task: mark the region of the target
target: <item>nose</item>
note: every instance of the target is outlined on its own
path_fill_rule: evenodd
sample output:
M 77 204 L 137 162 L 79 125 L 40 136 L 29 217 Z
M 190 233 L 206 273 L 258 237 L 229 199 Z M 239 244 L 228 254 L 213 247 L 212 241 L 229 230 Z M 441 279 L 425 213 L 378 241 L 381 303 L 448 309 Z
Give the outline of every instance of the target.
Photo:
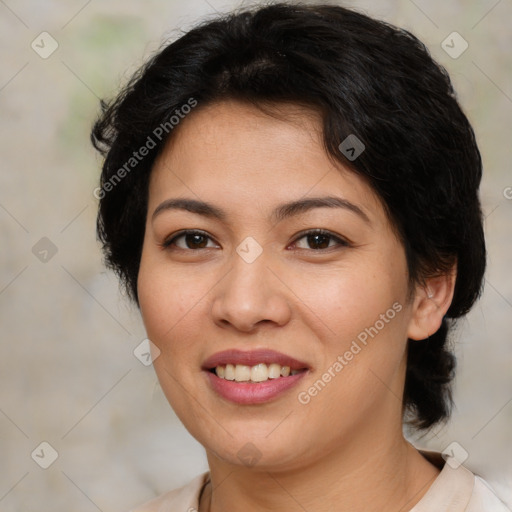
M 211 312 L 214 322 L 221 327 L 225 328 L 230 327 L 239 331 L 250 332 L 265 324 L 274 324 L 278 326 L 283 326 L 290 320 L 291 314 L 290 304 L 287 294 L 288 289 L 279 278 L 278 266 L 272 264 L 264 251 L 258 258 L 250 263 L 246 261 L 235 252 L 232 259 L 233 263 L 231 269 L 213 290 L 214 294 Z

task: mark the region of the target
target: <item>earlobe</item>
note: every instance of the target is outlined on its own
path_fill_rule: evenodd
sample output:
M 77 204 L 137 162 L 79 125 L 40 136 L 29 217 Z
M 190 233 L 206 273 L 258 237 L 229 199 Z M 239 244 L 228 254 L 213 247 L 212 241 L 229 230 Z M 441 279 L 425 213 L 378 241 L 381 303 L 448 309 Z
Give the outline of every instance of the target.
M 426 339 L 437 331 L 441 325 L 444 316 L 448 310 L 452 301 L 454 292 L 456 277 L 456 268 L 454 267 L 452 272 L 434 277 L 428 278 L 422 285 L 418 284 L 416 288 L 412 314 L 409 325 L 408 334 L 408 338 L 416 340 L 421 340 Z

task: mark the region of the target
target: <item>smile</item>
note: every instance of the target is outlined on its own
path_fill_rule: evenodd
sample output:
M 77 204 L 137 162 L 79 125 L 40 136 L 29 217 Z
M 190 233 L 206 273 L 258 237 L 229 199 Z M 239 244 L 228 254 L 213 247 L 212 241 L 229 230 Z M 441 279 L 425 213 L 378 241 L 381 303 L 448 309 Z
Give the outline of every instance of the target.
M 206 360 L 202 368 L 205 374 L 209 385 L 216 394 L 229 401 L 241 404 L 260 404 L 276 399 L 283 393 L 298 383 L 310 370 L 308 365 L 291 357 L 272 350 L 258 350 L 250 351 L 229 350 L 215 354 Z
M 293 375 L 306 370 L 292 369 L 288 366 L 283 366 L 277 363 L 272 363 L 268 365 L 264 363 L 260 363 L 253 366 L 235 364 L 220 365 L 212 369 L 218 377 L 229 381 L 257 383 L 288 376 Z

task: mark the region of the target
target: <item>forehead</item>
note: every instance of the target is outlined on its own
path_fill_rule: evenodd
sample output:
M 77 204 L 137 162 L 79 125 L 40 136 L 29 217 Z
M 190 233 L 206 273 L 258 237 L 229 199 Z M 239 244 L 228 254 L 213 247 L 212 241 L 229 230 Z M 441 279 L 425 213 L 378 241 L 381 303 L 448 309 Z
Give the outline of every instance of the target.
M 331 158 L 323 147 L 321 115 L 312 109 L 284 103 L 263 111 L 252 105 L 236 101 L 224 101 L 198 108 L 182 121 L 170 138 L 153 167 L 150 186 L 150 209 L 171 196 L 176 197 L 185 196 L 200 199 L 210 198 L 230 202 L 233 206 L 262 208 L 307 196 L 335 195 L 353 202 L 363 203 L 370 214 L 377 216 L 384 214 L 381 202 L 366 181 L 349 168 Z

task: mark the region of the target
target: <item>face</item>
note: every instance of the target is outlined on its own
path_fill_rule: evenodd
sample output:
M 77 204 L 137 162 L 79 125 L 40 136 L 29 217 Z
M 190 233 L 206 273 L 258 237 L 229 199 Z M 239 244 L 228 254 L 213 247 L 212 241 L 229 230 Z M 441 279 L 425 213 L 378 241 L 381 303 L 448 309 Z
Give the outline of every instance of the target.
M 405 254 L 376 195 L 360 177 L 329 158 L 322 146 L 319 118 L 314 113 L 289 106 L 280 107 L 281 116 L 268 116 L 251 106 L 236 102 L 224 102 L 194 110 L 181 124 L 155 164 L 150 181 L 148 214 L 138 282 L 140 308 L 148 336 L 161 352 L 153 362 L 164 394 L 187 429 L 209 452 L 226 463 L 242 465 L 251 455 L 262 468 L 296 468 L 339 450 L 376 443 L 401 429 L 401 403 L 405 366 L 405 350 L 413 309 L 409 303 Z M 209 370 L 217 366 L 220 377 Z

